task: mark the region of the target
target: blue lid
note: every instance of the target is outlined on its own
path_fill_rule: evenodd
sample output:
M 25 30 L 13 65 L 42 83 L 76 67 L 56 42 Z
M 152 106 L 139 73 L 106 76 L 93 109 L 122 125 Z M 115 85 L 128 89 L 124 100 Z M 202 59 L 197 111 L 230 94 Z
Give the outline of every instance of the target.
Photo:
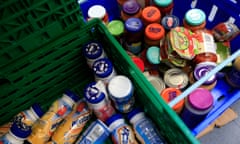
M 129 120 L 137 114 L 145 111 L 142 110 L 144 109 L 142 109 L 138 107 L 139 108 L 135 108 L 127 114 L 127 119 Z
M 153 64 L 159 64 L 160 62 L 160 48 L 156 46 L 152 46 L 148 48 L 147 51 L 146 56 L 148 61 Z
M 138 2 L 136 1 L 129 1 L 131 0 L 124 2 L 123 6 L 122 7 L 123 12 L 128 13 L 126 14 L 132 15 L 136 14 L 140 9 L 141 8 Z
M 143 28 L 143 24 L 141 20 L 142 19 L 136 18 L 129 18 L 126 20 L 124 26 L 125 24 L 125 29 L 130 32 L 140 32 Z
M 104 78 L 108 76 L 112 73 L 113 69 L 113 66 L 111 61 L 107 58 L 102 58 L 97 60 L 93 63 L 92 68 L 96 76 Z
M 188 24 L 195 26 L 202 24 L 206 19 L 206 15 L 203 10 L 195 8 L 193 9 L 191 9 L 186 12 L 185 16 L 184 20 L 185 19 Z
M 173 15 L 167 15 L 162 18 L 161 23 L 165 29 L 169 30 L 178 26 L 179 26 L 179 18 Z
M 94 41 L 90 42 L 84 45 L 83 48 L 83 52 L 84 56 L 90 59 L 94 59 L 100 57 L 103 52 L 103 48 L 101 44 L 99 42 L 95 42 Z
M 38 117 L 42 117 L 44 113 L 43 109 L 41 107 L 38 103 L 35 103 L 31 106 L 34 111 L 38 116 Z
M 109 126 L 115 121 L 119 119 L 123 119 L 123 116 L 121 114 L 117 113 L 115 114 L 114 114 L 109 118 L 106 120 L 106 124 Z
M 13 123 L 10 129 L 10 130 L 12 133 L 13 134 L 17 137 L 22 138 L 22 139 L 26 138 L 31 134 L 32 130 L 31 131 L 31 126 L 27 126 L 27 125 L 19 121 L 17 121 Z
M 67 89 L 67 91 L 66 89 L 64 93 L 74 101 L 77 102 L 80 100 L 80 97 L 73 92 Z
M 105 98 L 105 94 L 99 90 L 96 86 L 96 82 L 92 82 L 88 84 L 84 89 L 84 96 L 89 103 L 93 103 L 94 104 L 98 103 L 104 99 Z

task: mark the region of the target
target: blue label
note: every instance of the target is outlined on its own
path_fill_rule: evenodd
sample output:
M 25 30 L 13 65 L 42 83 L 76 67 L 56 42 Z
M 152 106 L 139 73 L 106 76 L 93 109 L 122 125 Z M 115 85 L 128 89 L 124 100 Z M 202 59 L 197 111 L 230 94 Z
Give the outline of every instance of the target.
M 132 129 L 127 125 L 123 124 L 121 125 L 112 132 L 112 137 L 114 144 L 130 144 L 137 143 L 135 139 L 134 133 Z

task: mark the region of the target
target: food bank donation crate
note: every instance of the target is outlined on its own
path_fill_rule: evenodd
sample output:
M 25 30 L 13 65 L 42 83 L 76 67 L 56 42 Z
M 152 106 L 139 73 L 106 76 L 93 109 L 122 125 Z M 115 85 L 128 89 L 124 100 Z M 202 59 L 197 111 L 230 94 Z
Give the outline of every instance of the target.
M 82 21 L 79 7 L 75 1 L 62 0 L 58 1 L 31 1 L 25 0 L 20 2 L 14 1 L 7 1 L 1 2 L 1 35 L 4 35 L 4 39 L 1 39 L 1 57 L 0 80 L 0 97 L 1 101 L 0 118 L 0 124 L 7 122 L 16 114 L 30 107 L 33 103 L 38 102 L 46 111 L 56 98 L 61 97 L 65 89 L 70 89 L 82 97 L 83 95 L 83 88 L 90 82 L 94 80 L 93 75 L 87 65 L 81 49 L 84 44 L 92 40 L 97 40 L 101 42 L 108 56 L 112 61 L 118 73 L 128 76 L 134 84 L 137 103 L 144 107 L 145 112 L 152 118 L 157 125 L 160 132 L 164 136 L 168 143 L 199 143 L 184 124 L 164 101 L 157 96 L 157 93 L 133 63 L 124 50 L 110 34 L 102 23 L 98 20 L 93 20 L 85 25 Z M 8 25 L 12 26 L 13 23 L 13 28 L 5 29 Z M 29 29 L 25 29 L 25 25 L 29 25 Z M 69 14 L 73 14 L 73 17 L 68 17 Z M 12 14 L 18 15 L 11 18 Z M 25 35 L 20 35 L 26 31 Z M 15 25 L 16 22 L 22 23 Z M 53 35 L 54 30 L 57 34 Z M 4 57 L 8 55 L 13 57 Z M 30 18 L 32 20 L 24 20 Z M 41 20 L 44 16 L 46 18 Z

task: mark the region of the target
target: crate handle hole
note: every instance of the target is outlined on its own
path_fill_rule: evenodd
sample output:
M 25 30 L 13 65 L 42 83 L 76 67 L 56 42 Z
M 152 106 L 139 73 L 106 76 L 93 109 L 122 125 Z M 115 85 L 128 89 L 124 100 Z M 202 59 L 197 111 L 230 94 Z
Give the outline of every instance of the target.
M 222 100 L 226 97 L 223 95 L 217 98 L 217 102 L 223 101 Z

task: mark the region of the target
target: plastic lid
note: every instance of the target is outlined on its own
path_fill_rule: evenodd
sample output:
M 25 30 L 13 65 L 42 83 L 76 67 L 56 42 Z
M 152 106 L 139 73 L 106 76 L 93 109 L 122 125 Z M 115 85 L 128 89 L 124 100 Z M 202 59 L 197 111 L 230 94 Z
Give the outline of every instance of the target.
M 148 48 L 147 51 L 146 56 L 148 61 L 153 64 L 159 64 L 160 62 L 160 48 L 156 46 L 152 46 Z
M 158 23 L 151 23 L 153 24 L 149 24 L 145 29 L 145 36 L 152 40 L 159 40 L 164 37 L 165 33 L 165 31 L 163 27 L 163 26 Z
M 136 18 L 128 18 L 125 22 L 125 24 L 124 24 L 127 31 L 132 32 L 140 32 L 143 28 L 143 24 L 141 20 L 142 19 Z
M 122 10 L 126 13 L 130 15 L 134 15 L 135 14 L 139 11 L 141 7 L 140 6 L 136 1 L 131 0 L 124 2 L 124 3 L 122 7 Z
M 14 122 L 11 127 L 10 129 L 11 133 L 17 137 L 22 138 L 20 139 L 24 139 L 26 138 L 30 135 L 32 131 L 30 126 L 25 125 L 24 123 L 18 122 Z
M 188 78 L 187 74 L 182 71 L 181 69 L 176 68 L 172 68 L 168 70 L 167 70 L 164 75 L 164 81 L 168 87 L 179 88 L 181 89 L 185 88 L 188 84 L 189 79 Z
M 103 58 L 96 60 L 93 64 L 92 68 L 96 76 L 104 78 L 108 76 L 112 73 L 113 69 L 113 66 L 111 61 L 107 58 Z
M 132 60 L 142 72 L 143 72 L 145 68 L 144 63 L 142 59 L 138 57 L 132 57 Z
M 206 89 L 202 88 L 198 88 L 193 91 L 193 92 L 189 94 L 188 99 L 189 104 L 194 108 L 198 110 L 205 110 L 209 108 L 213 105 L 213 97 L 210 91 Z
M 127 119 L 130 120 L 137 114 L 141 113 L 145 113 L 144 112 L 141 108 L 137 107 L 138 108 L 135 108 L 127 114 Z
M 96 82 L 92 82 L 88 84 L 84 89 L 84 96 L 88 102 L 95 104 L 100 102 L 101 101 L 105 98 L 105 94 L 99 90 L 96 86 Z
M 103 6 L 99 5 L 95 5 L 91 7 L 88 9 L 88 17 L 91 18 L 98 18 L 102 19 L 106 14 L 106 10 Z
M 179 89 L 175 88 L 168 88 L 164 89 L 161 93 L 161 95 L 166 102 L 168 103 L 181 94 L 181 91 Z M 174 111 L 175 110 L 180 109 L 182 106 L 183 108 L 184 100 L 179 101 L 176 105 L 173 106 Z
M 216 63 L 210 62 L 205 62 L 197 64 L 195 68 L 194 69 L 193 75 L 194 75 L 195 80 L 199 81 L 197 80 L 199 80 L 207 74 L 213 69 L 216 67 Z M 216 75 L 214 75 L 211 77 L 202 84 L 209 85 L 215 82 L 217 79 Z
M 65 90 L 65 92 L 63 92 L 75 102 L 78 102 L 80 99 L 80 97 L 73 92 L 69 90 Z
M 144 8 L 142 12 L 142 18 L 147 21 L 151 23 L 151 22 L 155 22 L 160 21 L 161 17 L 161 14 L 159 9 L 154 6 L 148 6 Z
M 191 25 L 196 26 L 202 24 L 206 19 L 206 15 L 203 10 L 195 8 L 193 9 L 191 9 L 186 12 L 185 17 L 186 22 Z
M 154 2 L 157 6 L 164 7 L 168 6 L 169 5 L 174 1 L 170 0 L 154 0 Z
M 110 94 L 117 98 L 123 98 L 129 95 L 129 93 L 131 93 L 133 89 L 133 87 L 132 83 L 128 77 L 122 75 L 118 75 L 114 77 L 110 80 L 110 81 L 108 85 L 108 90 Z
M 115 36 L 121 35 L 124 31 L 124 25 L 122 21 L 118 20 L 112 20 L 112 21 L 108 23 L 107 27 L 110 33 Z
M 37 103 L 35 103 L 31 106 L 34 111 L 38 116 L 39 118 L 43 116 L 44 114 L 44 112 L 40 105 Z
M 123 116 L 121 114 L 117 113 L 115 114 L 114 114 L 109 118 L 106 120 L 106 124 L 109 126 L 115 121 L 121 119 L 123 119 Z
M 163 17 L 161 21 L 161 23 L 164 27 L 165 29 L 169 30 L 178 26 L 179 26 L 179 18 L 173 15 L 167 15 Z
M 90 59 L 95 59 L 101 56 L 103 52 L 103 48 L 101 44 L 97 42 L 90 42 L 86 44 L 83 46 L 83 52 L 84 56 Z

